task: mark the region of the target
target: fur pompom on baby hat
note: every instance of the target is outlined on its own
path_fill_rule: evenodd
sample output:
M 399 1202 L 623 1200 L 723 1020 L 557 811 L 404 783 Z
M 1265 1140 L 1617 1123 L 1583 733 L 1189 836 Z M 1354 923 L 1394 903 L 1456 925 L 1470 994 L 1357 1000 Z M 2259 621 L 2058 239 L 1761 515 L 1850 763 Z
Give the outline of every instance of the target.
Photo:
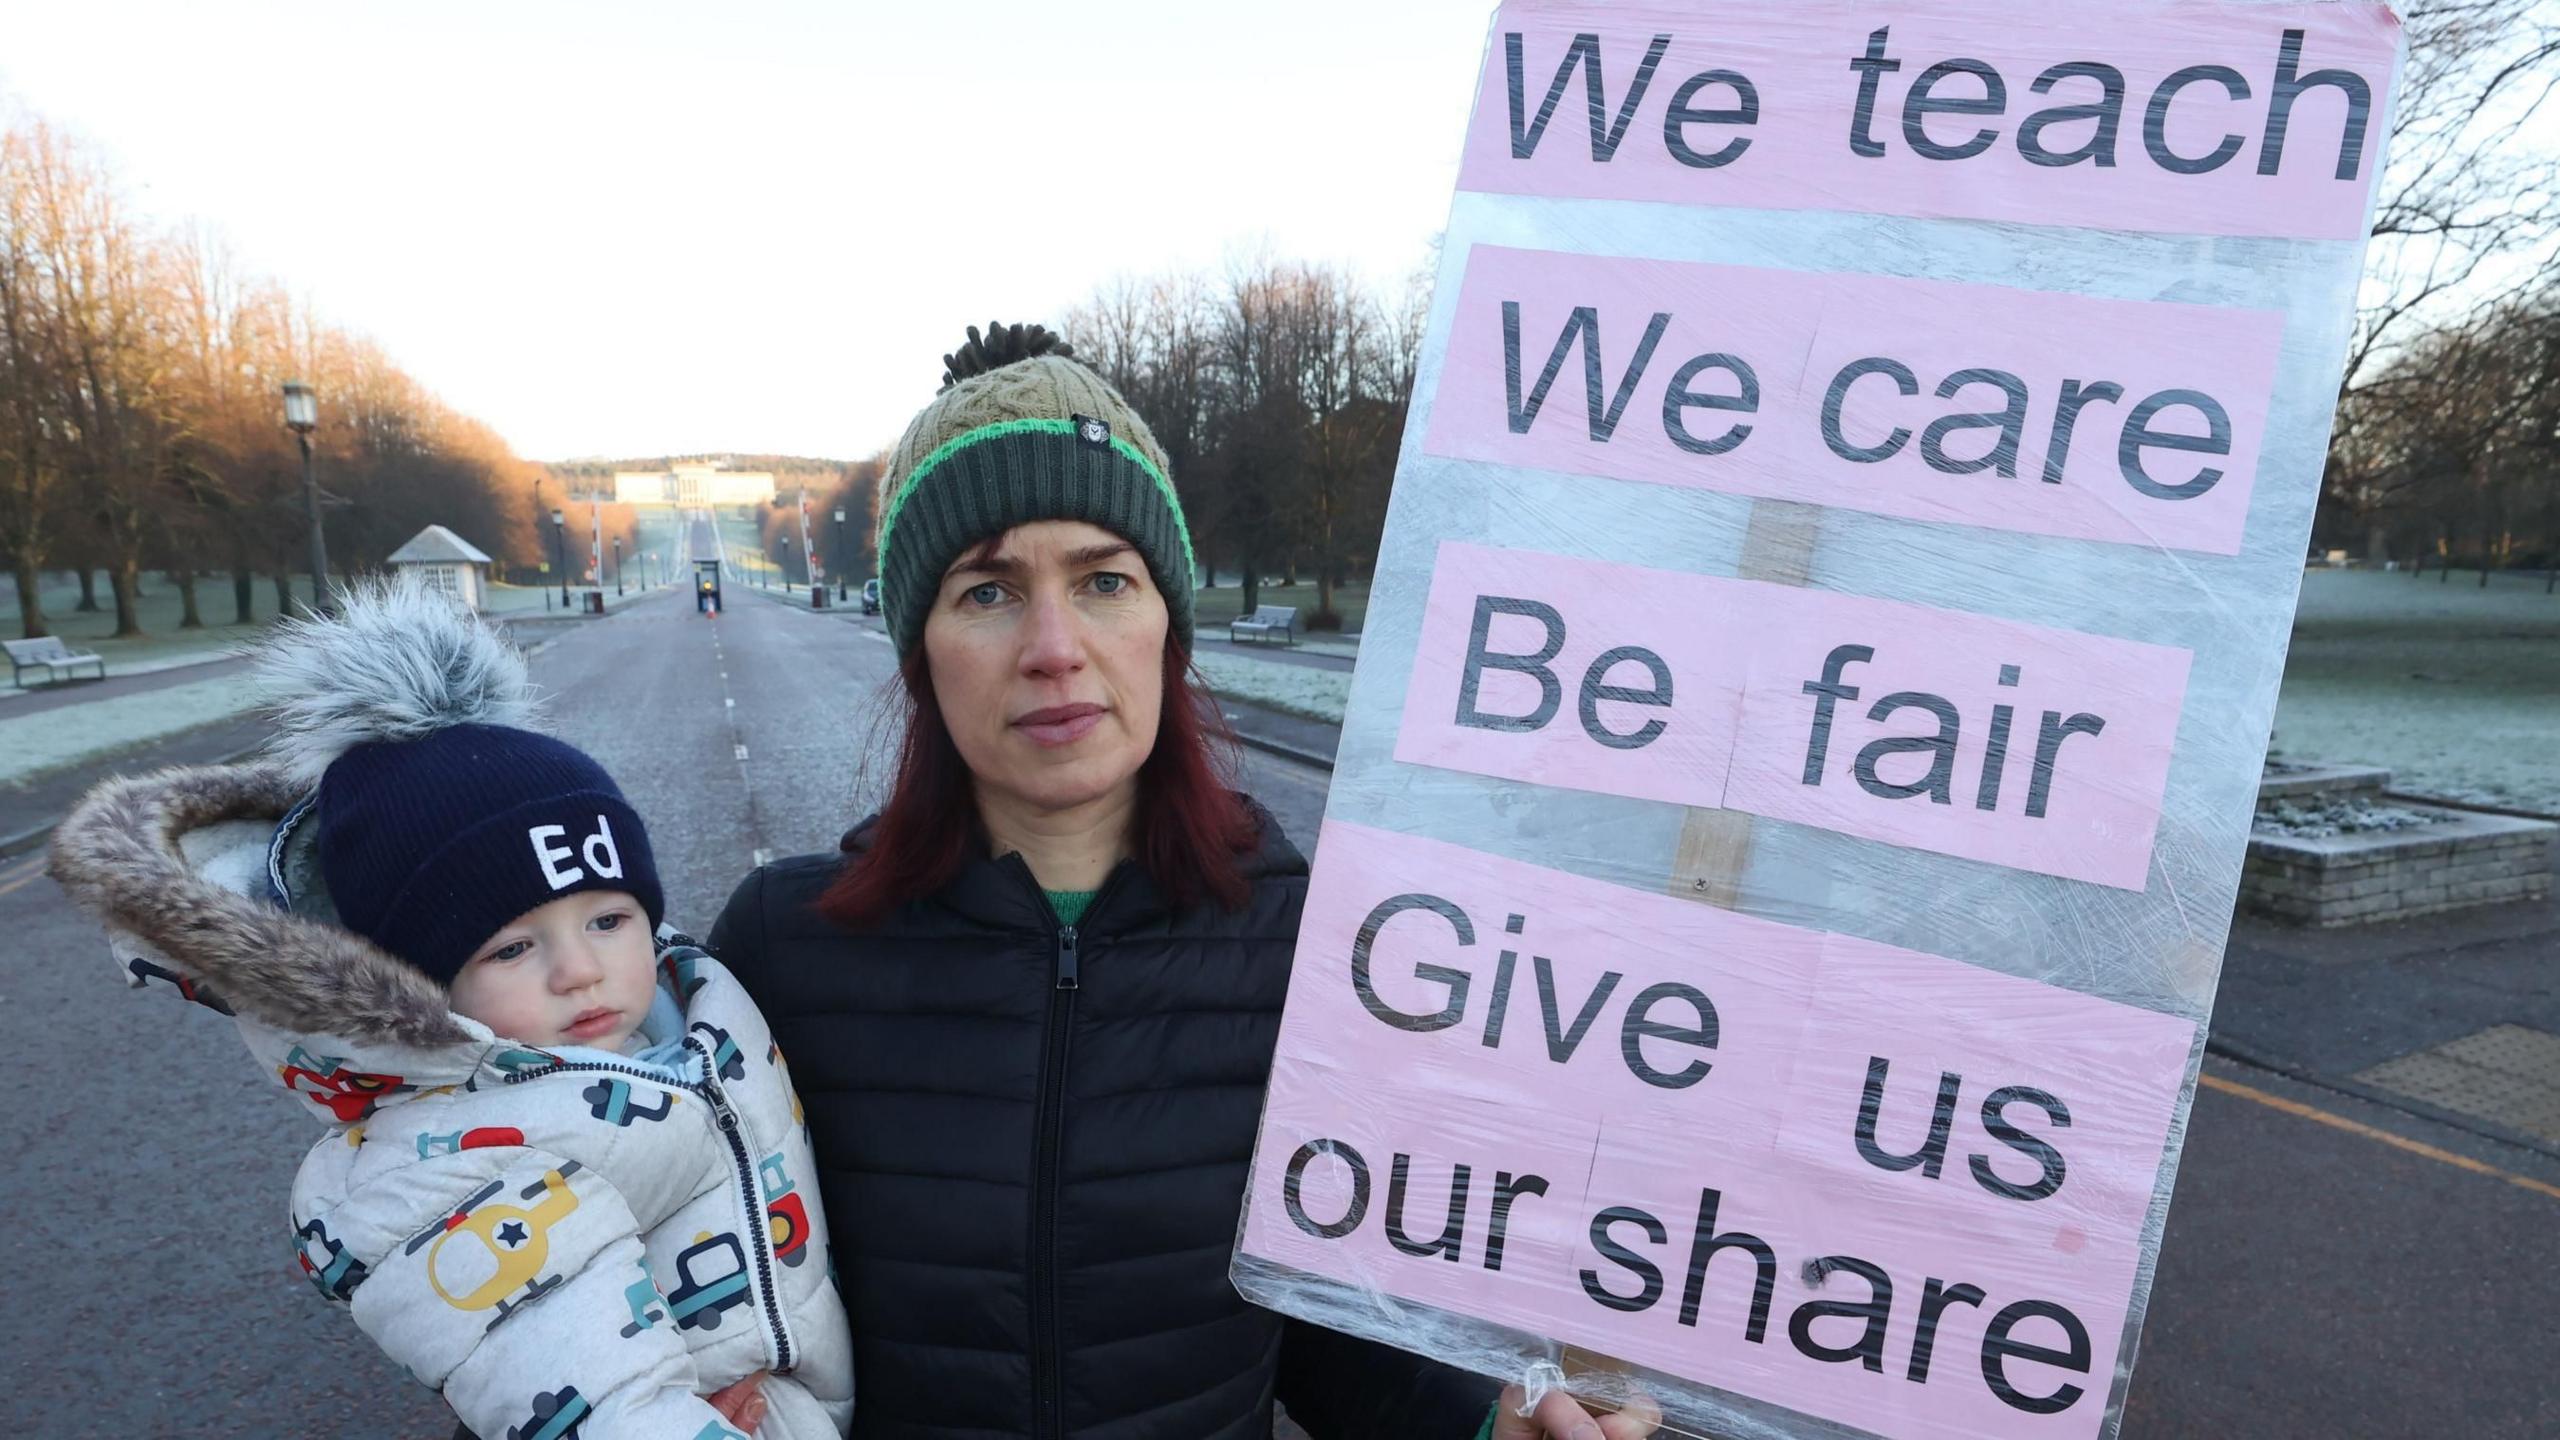
M 985 332 L 969 326 L 967 345 L 945 357 L 943 388 L 906 428 L 880 480 L 878 563 L 884 620 L 902 659 L 921 641 L 924 624 L 948 566 L 974 546 L 1017 525 L 1044 520 L 1078 520 L 1112 531 L 1137 547 L 1166 603 L 1173 632 L 1187 650 L 1193 638 L 1194 557 L 1187 526 L 1162 448 L 1144 421 L 1109 383 L 1073 358 L 1072 348 L 1042 326 L 991 323 Z
M 522 915 L 564 895 L 600 889 L 628 893 L 641 904 L 653 929 L 663 917 L 663 898 L 645 828 L 604 769 L 583 752 L 534 728 L 541 722 L 523 658 L 503 637 L 448 596 L 410 580 L 359 585 L 342 592 L 337 614 L 288 622 L 260 649 L 255 666 L 278 730 L 268 755 L 314 793 L 321 870 L 340 922 L 438 981 L 449 984 L 482 942 Z

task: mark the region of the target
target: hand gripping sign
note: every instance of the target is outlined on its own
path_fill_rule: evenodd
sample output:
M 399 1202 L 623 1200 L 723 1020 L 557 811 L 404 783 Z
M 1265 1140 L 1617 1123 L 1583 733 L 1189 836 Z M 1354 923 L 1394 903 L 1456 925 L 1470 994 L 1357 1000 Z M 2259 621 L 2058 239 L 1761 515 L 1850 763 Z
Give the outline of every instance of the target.
M 2121 1415 L 2245 845 L 2400 61 L 2396 20 L 2378 3 L 1600 5 L 1518 0 L 1493 17 L 1237 1246 L 1236 1283 L 1256 1302 L 1511 1379 L 1553 1364 L 1585 1395 L 1650 1394 L 1674 1433 L 1717 1436 L 2106 1437 Z

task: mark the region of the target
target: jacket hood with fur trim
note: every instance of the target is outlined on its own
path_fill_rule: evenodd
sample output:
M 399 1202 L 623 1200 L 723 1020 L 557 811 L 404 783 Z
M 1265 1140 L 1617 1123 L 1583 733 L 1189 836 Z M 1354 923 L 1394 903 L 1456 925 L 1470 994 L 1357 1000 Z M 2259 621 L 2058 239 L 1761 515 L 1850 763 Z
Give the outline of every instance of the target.
M 234 1016 L 259 1060 L 286 1075 L 288 1084 L 340 1124 L 355 1117 L 357 1097 L 382 1094 L 381 1077 L 396 1077 L 397 1089 L 463 1083 L 521 1050 L 451 1009 L 441 986 L 351 931 L 283 908 L 274 898 L 268 872 L 280 821 L 305 798 L 302 787 L 281 765 L 255 764 L 171 770 L 105 782 L 90 792 L 55 832 L 48 870 L 74 900 L 106 923 L 116 965 L 130 986 L 169 982 L 186 998 Z

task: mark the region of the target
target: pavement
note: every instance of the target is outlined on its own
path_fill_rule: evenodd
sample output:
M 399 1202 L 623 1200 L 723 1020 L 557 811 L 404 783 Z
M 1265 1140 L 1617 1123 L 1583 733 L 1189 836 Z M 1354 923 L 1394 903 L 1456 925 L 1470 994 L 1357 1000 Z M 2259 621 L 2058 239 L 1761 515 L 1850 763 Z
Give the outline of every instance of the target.
M 2560 1038 L 2560 847 L 2555 847 L 2552 898 L 2358 927 L 2308 931 L 2245 917 L 2233 926 L 2212 1021 L 2210 1045 L 2219 1053 L 2359 1098 L 2396 1107 L 2522 1149 L 2559 1159 L 2560 1040 L 2505 1075 L 2486 1073 L 2433 1099 L 2384 1068 L 2505 1026 Z
M 2122 1427 L 2122 1437 L 2548 1437 L 2560 1433 L 2559 1320 L 2549 1298 L 2560 1209 L 2560 1153 L 2476 1117 L 2415 1101 L 2370 1077 L 2396 1058 L 2499 1026 L 2560 1033 L 2560 915 L 2546 902 L 2347 931 L 2295 932 L 2245 919 L 2236 927 Z M 439 1403 L 387 1363 L 291 1269 L 280 1216 L 293 1169 L 316 1130 L 243 1055 L 221 1018 L 118 986 L 94 925 L 69 908 L 30 852 L 0 863 L 0 1043 L 39 1084 L 42 1103 L 22 1106 L 0 1182 L 0 1269 L 17 1304 L 0 1307 L 0 1377 L 22 1434 L 191 1436 L 262 1433 L 442 1437 L 450 1427 Z M 827 849 L 886 783 L 882 745 L 899 706 L 888 644 L 860 638 L 859 612 L 815 611 L 734 587 L 729 614 L 701 618 L 679 589 L 631 599 L 602 621 L 559 620 L 521 630 L 561 733 L 600 757 L 649 821 L 673 919 L 705 927 L 733 886 L 762 858 Z M 1254 741 L 1243 779 L 1311 849 L 1325 801 L 1332 728 L 1227 706 Z M 213 759 L 263 738 L 242 720 L 0 795 L 0 832 L 45 818 L 107 772 Z

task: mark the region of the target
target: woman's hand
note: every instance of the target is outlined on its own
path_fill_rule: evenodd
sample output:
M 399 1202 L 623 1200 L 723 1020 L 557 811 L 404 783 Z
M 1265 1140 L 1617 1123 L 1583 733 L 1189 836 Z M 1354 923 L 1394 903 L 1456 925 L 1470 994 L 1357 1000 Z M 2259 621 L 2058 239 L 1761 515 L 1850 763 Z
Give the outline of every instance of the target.
M 760 1387 L 768 1372 L 758 1371 L 706 1397 L 707 1401 L 730 1426 L 748 1435 L 753 1435 L 765 1417 L 767 1403 L 760 1393 Z
M 1658 1407 L 1640 1396 L 1619 1413 L 1595 1415 L 1561 1390 L 1548 1392 L 1528 1416 L 1520 1414 L 1527 1398 L 1522 1387 L 1515 1385 L 1505 1388 L 1498 1402 L 1491 1440 L 1644 1440 L 1656 1431 L 1661 1418 Z

